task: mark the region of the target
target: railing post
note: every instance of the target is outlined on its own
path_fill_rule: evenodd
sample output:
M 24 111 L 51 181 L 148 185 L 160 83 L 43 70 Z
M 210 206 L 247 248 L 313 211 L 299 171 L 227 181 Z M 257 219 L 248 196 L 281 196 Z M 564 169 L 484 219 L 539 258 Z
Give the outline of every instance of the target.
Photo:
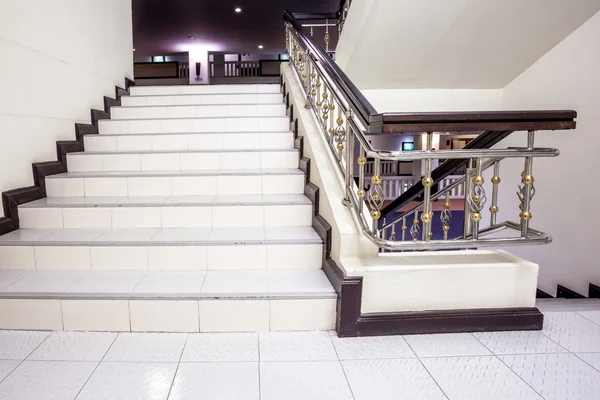
M 365 171 L 365 167 L 367 160 L 365 156 L 365 152 L 362 146 L 359 143 L 359 157 L 357 161 L 359 166 L 359 179 L 357 197 L 358 195 L 358 204 L 359 214 L 362 218 L 364 202 L 363 200 L 365 195 L 364 185 Z
M 472 166 L 472 159 L 468 159 L 467 166 L 465 173 L 464 190 L 465 188 L 464 203 L 464 219 L 463 238 L 467 238 L 471 233 L 471 214 L 469 200 L 470 193 L 472 189 L 472 184 L 471 177 L 473 169 Z
M 499 185 L 501 181 L 499 174 L 499 161 L 494 162 L 494 168 L 493 177 L 490 179 L 493 185 L 492 190 L 492 201 L 489 209 L 491 214 L 490 219 L 490 225 L 493 226 L 497 223 L 497 214 L 499 210 L 498 203 L 498 197 Z
M 310 54 L 307 49 L 306 55 L 305 53 L 306 61 L 306 77 L 307 75 L 306 82 L 306 102 L 304 107 L 307 109 L 311 109 L 312 107 L 311 92 L 311 74 L 312 66 L 311 61 Z
M 532 217 L 530 210 L 530 205 L 534 192 L 533 186 L 534 178 L 532 174 L 533 162 L 533 157 L 526 157 L 525 160 L 524 170 L 522 176 L 523 190 L 522 188 L 523 197 L 521 205 L 521 211 L 520 215 L 521 221 L 521 237 L 524 238 L 528 237 L 529 222 Z M 527 146 L 528 149 L 533 149 L 534 145 L 534 139 L 535 131 L 531 130 L 528 131 Z
M 424 187 L 423 213 L 421 215 L 421 220 L 423 221 L 422 238 L 423 241 L 429 241 L 430 237 L 432 217 L 433 216 L 431 200 L 431 189 L 433 184 L 433 180 L 431 176 L 432 168 L 432 158 L 428 158 L 424 160 L 425 162 L 425 177 L 421 180 Z M 426 142 L 426 151 L 432 151 L 432 139 L 433 133 L 428 131 Z
M 348 207 L 352 205 L 351 199 L 353 186 L 354 154 L 354 145 L 355 141 L 353 132 L 351 127 L 350 120 L 352 117 L 352 111 L 348 109 L 345 113 L 346 121 L 346 174 L 345 178 L 346 190 L 346 196 L 343 200 L 343 204 Z
M 472 181 L 473 187 L 469 196 L 471 201 L 470 204 L 472 211 L 475 210 L 471 215 L 472 225 L 472 238 L 477 241 L 479 237 L 479 226 L 481 218 L 481 214 L 480 212 L 485 202 L 485 197 L 482 186 L 483 182 L 482 171 L 482 165 L 481 158 L 477 158 L 475 161 L 475 175 Z M 473 193 L 478 193 L 474 195 Z

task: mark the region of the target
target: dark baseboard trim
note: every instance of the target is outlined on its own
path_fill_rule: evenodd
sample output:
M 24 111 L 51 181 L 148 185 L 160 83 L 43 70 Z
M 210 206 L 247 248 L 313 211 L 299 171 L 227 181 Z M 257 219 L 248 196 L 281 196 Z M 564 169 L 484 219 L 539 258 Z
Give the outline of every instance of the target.
M 551 295 L 546 292 L 542 291 L 541 289 L 537 289 L 536 292 L 536 298 L 540 299 L 549 298 L 553 298 L 555 297 Z
M 363 278 L 359 276 L 346 276 L 344 272 L 331 257 L 332 227 L 319 213 L 319 188 L 310 181 L 310 159 L 303 155 L 303 137 L 298 135 L 298 119 L 293 116 L 293 105 L 288 104 L 290 94 L 286 92 L 286 85 L 282 82 L 282 88 L 295 139 L 294 145 L 300 152 L 300 168 L 306 175 L 305 195 L 312 201 L 314 212 L 312 226 L 323 241 L 322 268 L 338 295 L 336 322 L 336 330 L 339 337 L 373 336 L 384 335 L 437 333 L 521 330 L 541 330 L 543 325 L 543 314 L 536 308 L 477 309 L 473 310 L 447 310 L 397 313 L 361 313 Z
M 557 291 L 556 298 L 575 299 L 587 298 L 585 296 L 577 292 L 566 287 L 561 285 L 557 285 Z
M 19 224 L 18 205 L 46 197 L 46 184 L 45 180 L 46 176 L 62 173 L 67 171 L 67 154 L 73 152 L 80 152 L 84 150 L 84 135 L 89 134 L 98 134 L 98 122 L 102 119 L 110 119 L 110 107 L 115 106 L 119 106 L 121 97 L 129 94 L 128 88 L 136 84 L 131 80 L 126 77 L 125 82 L 126 89 L 115 87 L 115 98 L 104 97 L 104 110 L 91 110 L 91 124 L 75 123 L 75 140 L 62 140 L 56 142 L 57 161 L 49 161 L 36 163 L 32 164 L 34 186 L 18 188 L 6 191 L 2 193 L 2 198 L 4 217 L 0 218 L 0 235 L 19 229 Z
M 600 298 L 600 287 L 599 285 L 595 285 L 591 283 L 589 285 L 589 290 L 588 297 L 591 298 Z

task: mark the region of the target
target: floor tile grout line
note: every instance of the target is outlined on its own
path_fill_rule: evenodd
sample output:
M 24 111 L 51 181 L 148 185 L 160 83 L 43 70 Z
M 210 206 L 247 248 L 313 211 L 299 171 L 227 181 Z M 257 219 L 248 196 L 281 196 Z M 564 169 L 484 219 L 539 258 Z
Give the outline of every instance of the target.
M 564 346 L 557 341 L 553 339 L 545 333 L 543 329 L 539 331 L 537 332 L 539 332 L 545 337 L 552 342 L 557 344 L 559 347 L 563 348 L 566 352 L 571 353 L 573 352 L 568 348 Z M 572 311 L 572 313 L 578 314 L 576 312 Z M 585 320 L 585 317 L 581 317 L 584 318 Z
M 595 324 L 600 326 L 600 323 L 597 322 L 587 317 L 586 316 L 581 314 L 581 312 L 593 311 L 595 310 L 589 310 L 583 311 L 579 310 L 581 311 L 575 311 L 576 314 Z
M 76 400 L 79 396 L 87 384 L 98 368 L 102 363 L 104 359 L 116 341 L 120 335 L 118 332 L 110 345 L 96 366 L 92 372 L 88 377 L 85 382 L 77 393 L 73 400 Z M 84 334 L 88 334 L 90 332 L 84 332 Z
M 504 360 L 497 355 L 481 341 L 472 333 L 469 334 L 474 337 L 479 343 L 491 352 L 496 359 L 497 359 L 505 366 L 519 379 L 523 382 L 542 399 L 544 399 L 544 397 L 527 382 L 515 371 L 507 364 L 504 361 Z
M 168 400 L 170 396 L 172 390 L 178 373 L 179 368 L 181 364 L 182 357 L 185 351 L 189 338 L 190 334 L 188 332 L 186 335 L 186 340 L 182 348 L 175 372 L 173 376 L 169 390 L 166 397 L 165 396 L 165 400 Z
M 439 383 L 438 382 L 433 375 L 425 365 L 421 359 L 408 341 L 403 335 L 402 337 L 409 347 L 412 352 L 417 356 L 417 359 L 421 365 L 429 375 L 435 384 L 440 390 L 447 400 L 450 400 L 450 398 Z
M 592 368 L 597 371 L 600 372 L 600 368 L 598 368 L 593 365 L 584 359 L 579 356 L 579 354 L 599 354 L 597 353 L 590 353 L 583 352 L 579 353 L 570 353 L 573 355 L 578 359 L 580 360 L 591 367 Z
M 54 332 L 50 332 L 26 357 L 21 360 L 10 360 L 13 361 L 21 361 L 2 379 L 0 379 L 0 384 L 2 384 L 16 369 L 20 367 L 20 365 L 24 363 L 42 344 L 46 342 L 46 341 L 53 333 Z
M 353 390 L 341 360 L 338 353 L 337 349 L 331 335 L 330 336 L 329 332 L 326 332 L 329 338 L 337 358 L 337 362 L 339 365 L 342 371 L 350 392 L 353 399 L 356 400 L 356 397 Z

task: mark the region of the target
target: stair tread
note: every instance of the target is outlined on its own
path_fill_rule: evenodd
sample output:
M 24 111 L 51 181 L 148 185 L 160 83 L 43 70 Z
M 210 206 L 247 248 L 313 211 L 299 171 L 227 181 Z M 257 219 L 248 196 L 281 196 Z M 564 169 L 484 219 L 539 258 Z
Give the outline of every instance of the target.
M 213 149 L 209 150 L 191 150 L 187 149 L 183 150 L 146 150 L 134 151 L 130 150 L 118 151 L 90 151 L 72 152 L 68 153 L 68 156 L 77 155 L 115 155 L 138 154 L 168 154 L 191 153 L 260 153 L 265 152 L 269 153 L 276 152 L 298 152 L 299 150 L 295 148 L 271 148 L 267 149 L 221 149 L 217 150 Z
M 170 196 L 110 197 L 76 197 L 54 198 L 43 198 L 19 205 L 20 208 L 49 208 L 110 207 L 151 206 L 217 206 L 240 205 L 309 205 L 313 203 L 303 194 L 290 195 L 217 195 L 195 196 Z
M 225 298 L 262 299 L 285 298 L 337 298 L 336 292 L 321 269 L 253 271 L 243 270 L 213 271 L 141 271 L 59 270 L 29 271 L 20 270 L 0 269 L 0 297 L 21 298 L 91 298 L 156 299 L 167 298 L 208 300 Z
M 150 108 L 173 107 L 200 107 L 204 106 L 208 107 L 213 106 L 280 106 L 284 104 L 282 102 L 274 103 L 253 102 L 251 103 L 219 103 L 197 104 L 157 105 L 151 105 L 129 106 L 124 105 L 118 106 L 111 106 L 111 108 Z M 172 95 L 163 95 L 166 96 L 187 96 L 185 95 L 174 94 Z M 144 96 L 132 96 L 135 97 L 146 97 Z M 263 93 L 266 94 L 274 94 L 272 93 Z M 204 96 L 204 93 L 199 95 Z
M 116 133 L 85 134 L 84 137 L 91 137 L 95 138 L 102 137 L 106 137 L 141 136 L 166 136 L 189 135 L 224 135 L 237 134 L 235 135 L 246 134 L 290 134 L 293 132 L 290 130 L 285 131 L 281 130 L 276 131 L 237 131 L 225 132 L 221 131 L 207 132 L 171 132 L 139 133 Z
M 177 170 L 165 171 L 97 171 L 75 172 L 69 172 L 51 175 L 47 176 L 46 179 L 73 178 L 102 177 L 142 177 L 165 176 L 201 176 L 224 175 L 302 175 L 305 173 L 298 168 L 290 169 L 277 169 L 258 169 L 236 170 L 189 170 L 181 171 Z
M 142 121 L 168 120 L 192 119 L 196 120 L 197 119 L 201 120 L 204 119 L 238 119 L 265 118 L 263 119 L 272 118 L 285 118 L 289 117 L 285 114 L 280 115 L 254 116 L 223 116 L 193 117 L 172 117 L 174 116 L 151 118 L 134 118 L 112 119 L 102 119 L 103 123 L 108 122 L 119 122 Z
M 108 228 L 92 229 L 20 229 L 0 236 L 0 246 L 144 246 L 167 245 L 197 245 L 201 246 L 222 245 L 273 245 L 290 244 L 294 245 L 311 244 L 322 244 L 322 240 L 312 227 L 207 227 L 203 228 L 132 228 L 112 229 Z

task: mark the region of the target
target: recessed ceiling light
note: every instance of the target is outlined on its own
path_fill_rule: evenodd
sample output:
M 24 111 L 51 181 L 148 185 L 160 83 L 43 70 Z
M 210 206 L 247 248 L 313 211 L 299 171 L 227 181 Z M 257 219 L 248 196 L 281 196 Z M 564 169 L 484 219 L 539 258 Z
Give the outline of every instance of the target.
M 136 51 L 134 47 L 133 51 L 135 52 Z
M 237 7 L 237 9 L 236 7 L 234 11 L 237 13 L 240 13 L 242 10 L 240 7 Z
M 259 49 L 263 49 L 263 45 L 259 45 L 258 47 Z

